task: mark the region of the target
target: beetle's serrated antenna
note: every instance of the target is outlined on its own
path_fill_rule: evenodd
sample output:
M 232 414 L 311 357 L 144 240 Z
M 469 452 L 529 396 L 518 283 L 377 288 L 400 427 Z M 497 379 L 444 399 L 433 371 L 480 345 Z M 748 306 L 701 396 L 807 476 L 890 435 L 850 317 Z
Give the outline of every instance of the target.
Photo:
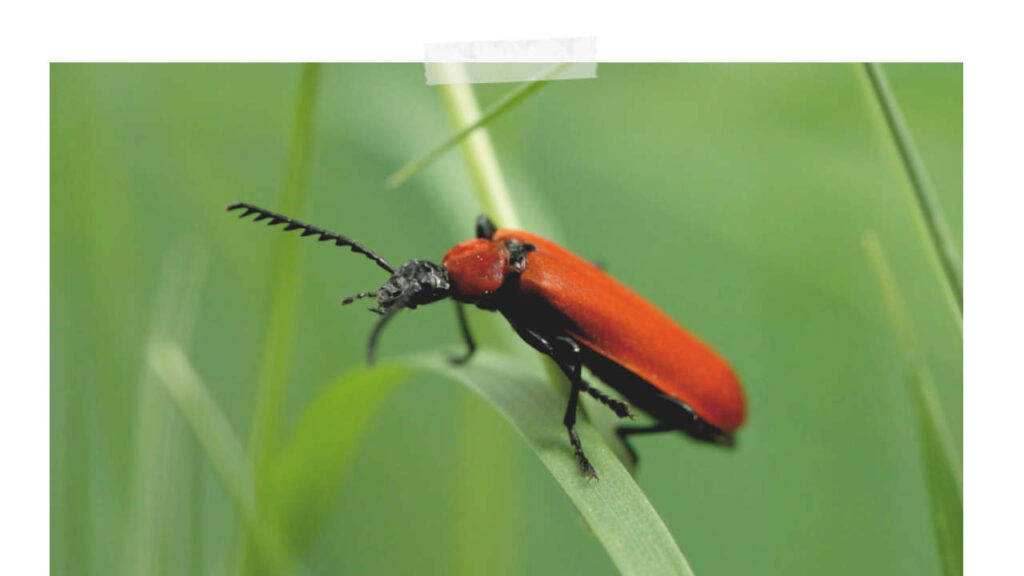
M 387 260 L 358 242 L 340 234 L 325 229 L 310 225 L 248 203 L 241 202 L 227 206 L 226 210 L 230 212 L 239 209 L 246 209 L 239 217 L 244 218 L 252 214 L 258 215 L 252 220 L 256 222 L 269 219 L 268 225 L 273 226 L 284 223 L 288 224 L 283 231 L 302 230 L 301 236 L 319 235 L 318 241 L 334 240 L 336 246 L 347 246 L 354 252 L 365 256 L 390 273 L 394 273 L 394 269 Z
M 368 340 L 367 355 L 367 365 L 373 365 L 375 358 L 375 352 L 379 335 L 385 325 L 400 311 L 405 308 L 406 304 L 412 299 L 412 293 L 408 293 L 401 296 L 392 303 L 382 314 L 382 316 L 373 329 Z

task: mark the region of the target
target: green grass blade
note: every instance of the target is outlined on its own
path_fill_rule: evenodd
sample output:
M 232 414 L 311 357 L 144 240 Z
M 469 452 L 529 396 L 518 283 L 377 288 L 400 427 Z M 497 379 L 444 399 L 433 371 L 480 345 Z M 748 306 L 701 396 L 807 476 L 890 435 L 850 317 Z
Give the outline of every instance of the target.
M 268 461 L 273 458 L 280 446 L 282 420 L 287 398 L 288 380 L 296 329 L 294 322 L 298 301 L 301 273 L 301 256 L 298 245 L 290 238 L 282 234 L 275 243 L 269 278 L 268 301 L 263 329 L 263 342 L 258 372 L 249 450 L 256 472 L 256 483 L 261 483 L 264 469 Z M 301 215 L 309 154 L 311 146 L 316 95 L 319 83 L 320 69 L 318 64 L 304 64 L 301 68 L 296 104 L 285 169 L 285 181 L 278 207 L 279 212 L 297 216 Z M 249 544 L 243 538 L 240 571 L 244 574 L 252 573 L 254 566 Z
M 279 440 L 282 415 L 287 395 L 288 374 L 295 331 L 294 320 L 298 299 L 300 271 L 299 246 L 290 238 L 282 234 L 275 244 L 269 279 L 269 298 L 263 330 L 263 343 L 256 390 L 255 412 L 250 439 L 250 452 L 258 469 L 263 460 L 274 451 Z M 307 64 L 302 67 L 286 167 L 285 183 L 277 212 L 298 216 L 301 212 L 313 123 L 313 114 L 319 75 L 319 65 Z
M 440 86 L 439 91 L 450 119 L 463 137 L 450 139 L 452 145 L 460 143 L 481 209 L 492 218 L 499 227 L 520 228 L 520 222 L 504 177 L 488 131 L 481 126 L 486 114 L 481 111 L 472 86 L 465 83 L 453 83 Z M 446 73 L 450 76 L 464 75 L 465 71 L 460 64 L 449 64 Z
M 257 506 L 252 470 L 245 449 L 181 348 L 170 340 L 159 339 L 147 345 L 147 362 L 185 419 L 221 480 L 245 527 L 263 566 L 272 574 L 291 574 L 297 571 L 292 566 L 291 555 L 283 538 Z
M 520 103 L 551 82 L 545 78 L 551 78 L 569 64 L 561 63 L 553 66 L 540 76 L 538 80 L 524 83 L 519 85 L 489 107 L 475 120 L 465 125 L 441 142 L 388 177 L 387 184 L 389 188 L 397 188 L 407 181 L 413 176 L 428 166 L 449 150 L 461 142 L 477 129 L 486 125 Z M 450 86 L 442 86 L 446 91 Z
M 509 430 L 492 419 L 482 418 L 477 407 L 463 397 L 456 410 L 459 429 L 458 455 L 453 487 L 458 497 L 453 508 L 453 534 L 452 563 L 454 576 L 473 575 L 486 571 L 496 572 L 496 576 L 514 571 L 515 554 L 509 552 L 521 529 L 518 512 L 523 491 L 519 461 L 502 455 L 515 453 L 512 448 L 516 440 Z M 441 70 L 452 83 L 439 86 L 439 94 L 454 128 L 465 136 L 451 140 L 459 143 L 482 211 L 488 214 L 502 227 L 520 227 L 520 221 L 489 133 L 482 120 L 487 116 L 482 113 L 472 86 L 466 83 L 464 66 L 457 64 L 442 64 Z M 523 349 L 523 344 L 512 337 L 507 327 L 499 326 L 500 318 L 475 313 L 469 314 L 478 332 L 482 329 L 480 343 L 504 351 Z M 480 503 L 491 503 L 485 507 Z
M 322 527 L 325 516 L 341 486 L 351 458 L 367 425 L 387 397 L 412 371 L 404 366 L 387 366 L 372 370 L 359 370 L 339 377 L 330 382 L 309 405 L 299 420 L 288 442 L 269 468 L 260 495 L 260 501 L 288 539 L 293 552 L 300 556 L 308 551 Z
M 463 431 L 462 435 L 472 435 L 460 442 L 460 460 L 465 463 L 457 471 L 456 481 L 460 496 L 457 504 L 455 526 L 458 545 L 454 559 L 457 574 L 476 574 L 508 553 L 507 543 L 515 531 L 513 525 L 517 516 L 515 499 L 521 492 L 517 467 L 506 458 L 496 458 L 505 443 L 512 439 L 500 429 L 495 428 L 467 406 L 460 407 L 460 421 L 473 427 Z M 482 114 L 471 84 L 464 82 L 465 70 L 460 64 L 446 64 L 443 73 L 453 82 L 439 87 L 443 102 L 457 132 L 450 140 L 450 145 L 461 145 L 480 206 L 500 227 L 519 228 L 521 223 L 485 124 L 499 114 L 503 106 L 507 108 L 531 94 L 530 86 L 540 87 L 540 82 L 521 86 Z M 497 336 L 489 344 L 500 350 L 524 349 L 522 342 L 512 338 L 506 327 L 497 328 L 499 318 L 478 318 L 483 325 L 494 329 L 484 331 Z M 571 386 L 559 369 L 547 357 L 542 358 L 551 385 L 565 397 Z M 555 64 L 540 76 L 542 80 L 553 76 L 567 64 Z M 492 505 L 485 517 L 476 502 L 501 502 L 500 507 Z M 491 471 L 486 482 L 479 481 L 483 470 Z M 487 444 L 479 441 L 485 437 Z
M 913 371 L 910 376 L 914 391 L 919 425 L 922 431 L 923 454 L 928 475 L 929 500 L 933 516 L 934 528 L 943 571 L 948 576 L 960 576 L 963 572 L 963 511 L 961 491 L 961 481 L 958 462 L 943 412 L 937 396 L 932 376 L 928 369 Z
M 886 308 L 905 355 L 909 382 L 917 415 L 934 529 L 942 567 L 947 576 L 961 575 L 963 571 L 963 530 L 962 471 L 948 423 L 941 407 L 931 373 L 922 358 L 912 326 L 900 293 L 887 263 L 882 246 L 876 234 L 870 231 L 864 235 L 863 241 L 871 266 L 880 286 Z
M 179 438 L 174 433 L 176 427 L 171 418 L 173 407 L 161 390 L 155 371 L 146 363 L 140 387 L 138 415 L 135 433 L 135 456 L 131 504 L 125 539 L 125 574 L 147 575 L 159 572 L 158 563 L 161 558 L 161 530 L 172 506 L 184 504 L 169 501 L 169 497 L 182 494 L 171 487 L 172 461 L 169 456 L 181 449 L 176 445 Z M 188 343 L 195 319 L 199 292 L 205 265 L 205 254 L 196 249 L 178 247 L 168 251 L 164 256 L 148 341 L 153 342 L 164 339 Z
M 929 243 L 937 257 L 947 292 L 955 302 L 962 329 L 963 302 L 963 284 L 961 256 L 952 239 L 936 193 L 919 152 L 881 65 L 876 63 L 868 63 L 864 66 L 879 106 L 882 110 L 905 169 L 911 182 L 917 206 L 924 221 L 929 235 Z
M 578 421 L 577 429 L 589 458 L 600 476 L 600 481 L 589 481 L 580 474 L 562 422 L 566 402 L 539 371 L 532 373 L 520 361 L 482 350 L 466 366 L 456 367 L 436 356 L 407 360 L 406 365 L 435 372 L 458 381 L 483 398 L 508 419 L 542 461 L 580 512 L 609 555 L 621 574 L 650 576 L 667 575 L 693 575 L 691 569 L 662 520 L 627 470 L 590 424 L 583 420 Z

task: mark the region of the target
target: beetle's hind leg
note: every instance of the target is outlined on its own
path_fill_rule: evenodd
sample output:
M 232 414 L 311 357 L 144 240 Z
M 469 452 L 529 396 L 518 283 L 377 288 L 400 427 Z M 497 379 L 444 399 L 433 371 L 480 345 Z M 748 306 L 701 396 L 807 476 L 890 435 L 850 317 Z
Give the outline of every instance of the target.
M 634 467 L 638 464 L 639 458 L 635 449 L 629 441 L 627 437 L 632 435 L 643 434 L 648 434 L 671 431 L 677 429 L 665 424 L 660 423 L 649 426 L 619 426 L 615 431 L 617 435 L 628 452 L 632 463 Z

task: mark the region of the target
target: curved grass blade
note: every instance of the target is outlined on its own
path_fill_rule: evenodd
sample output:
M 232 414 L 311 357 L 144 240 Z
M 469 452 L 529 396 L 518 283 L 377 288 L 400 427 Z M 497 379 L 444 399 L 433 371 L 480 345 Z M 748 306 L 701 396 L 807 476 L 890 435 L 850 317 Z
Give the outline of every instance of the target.
M 938 199 L 918 150 L 881 65 L 867 62 L 864 66 L 875 96 L 882 111 L 914 191 L 914 197 L 929 234 L 930 245 L 937 256 L 944 279 L 947 292 L 955 302 L 962 331 L 963 299 L 962 257 L 954 244 Z
M 880 242 L 876 234 L 870 231 L 863 236 L 864 247 L 880 286 L 889 316 L 906 358 L 907 374 L 918 419 L 920 438 L 936 539 L 943 571 L 948 576 L 956 576 L 963 573 L 963 530 L 962 471 L 949 427 L 941 406 L 931 373 L 921 356 L 915 334 L 900 293 L 889 268 Z
M 554 76 L 570 63 L 559 63 L 546 70 L 537 80 L 521 84 L 486 109 L 482 115 L 473 122 L 463 127 L 425 153 L 404 166 L 387 178 L 387 186 L 392 189 L 400 186 L 464 139 L 474 131 L 497 118 L 551 82 L 547 79 Z
M 449 114 L 458 131 L 454 136 L 425 156 L 405 168 L 404 180 L 452 146 L 461 142 L 482 210 L 492 216 L 498 225 L 504 227 L 520 227 L 519 221 L 487 131 L 481 127 L 505 110 L 540 87 L 540 82 L 521 86 L 482 114 L 471 86 L 465 83 L 455 82 L 441 86 L 441 94 Z M 507 526 L 509 519 L 506 511 L 500 511 L 501 521 L 495 522 L 492 517 L 489 522 L 480 523 L 478 514 L 462 512 L 457 523 L 460 535 L 472 533 L 474 545 L 470 548 L 463 546 L 456 554 L 456 569 L 474 573 L 493 547 L 501 545 L 505 538 L 494 526 Z M 485 501 L 494 493 L 510 494 L 508 475 L 500 476 L 504 486 L 472 482 L 473 470 L 466 464 L 459 477 L 468 480 L 462 488 L 462 502 Z M 653 527 L 659 529 L 668 542 L 666 556 L 671 559 L 662 568 L 664 573 L 691 573 L 660 519 L 654 513 Z M 608 529 L 609 541 L 602 540 L 623 573 L 630 573 L 630 563 L 619 550 L 613 550 L 614 529 Z M 464 461 L 472 462 L 491 456 L 493 446 L 486 452 L 481 451 L 477 443 L 465 443 L 461 455 Z M 565 378 L 546 361 L 551 385 L 546 393 L 557 399 Z M 460 64 L 449 64 L 445 72 L 451 79 L 465 73 Z M 541 80 L 552 76 L 566 64 L 556 64 L 542 75 Z M 561 478 L 567 482 L 577 479 L 575 461 L 570 466 L 572 473 Z M 600 519 L 583 511 L 589 521 L 600 523 Z M 581 499 L 576 504 L 582 511 L 588 502 Z M 645 511 L 653 512 L 641 493 Z M 561 415 L 551 421 L 560 423 Z M 527 439 L 537 437 L 522 433 Z M 458 541 L 467 542 L 466 538 L 460 537 Z M 631 484 L 638 494 L 640 489 Z M 522 344 L 505 344 L 514 347 Z M 563 398 L 555 404 L 566 402 Z M 525 429 L 517 424 L 521 432 Z M 522 368 L 521 362 L 515 365 Z
M 542 373 L 529 373 L 519 361 L 482 350 L 465 366 L 454 366 L 438 357 L 419 357 L 405 361 L 405 365 L 434 372 L 458 381 L 485 399 L 507 418 L 542 461 L 575 505 L 606 550 L 622 575 L 693 575 L 692 571 L 665 525 L 630 474 L 592 426 L 581 419 L 576 426 L 590 460 L 600 475 L 600 481 L 589 481 L 580 474 L 562 425 L 565 402 Z
M 349 463 L 366 427 L 389 394 L 413 372 L 409 367 L 391 365 L 372 370 L 361 369 L 335 378 L 312 400 L 299 420 L 286 446 L 267 469 L 259 500 L 270 516 L 287 536 L 293 552 L 300 557 L 308 551 L 322 528 L 324 520 L 349 468 Z
M 296 243 L 282 235 L 275 242 L 270 271 L 267 309 L 263 324 L 262 349 L 257 376 L 253 416 L 249 439 L 249 451 L 255 471 L 257 487 L 261 486 L 266 465 L 275 455 L 280 446 L 282 421 L 287 399 L 288 381 L 296 330 L 295 319 L 299 300 L 301 259 Z M 314 124 L 314 116 L 320 73 L 320 64 L 303 64 L 301 67 L 285 168 L 285 180 L 279 201 L 280 211 L 295 216 L 301 215 Z M 239 543 L 241 550 L 239 573 L 248 575 L 255 569 L 251 543 L 244 538 Z
M 252 468 L 243 446 L 182 349 L 170 340 L 159 338 L 147 346 L 147 362 L 192 430 L 222 482 L 242 520 L 255 552 L 268 572 L 279 575 L 293 574 L 301 571 L 292 564 L 292 556 L 283 538 L 258 507 L 255 496 Z
M 931 373 L 926 369 L 912 371 L 909 376 L 913 388 L 919 427 L 921 431 L 923 456 L 927 473 L 929 501 L 933 517 L 934 529 L 943 572 L 948 576 L 958 576 L 963 574 L 963 513 L 960 478 L 955 454 L 943 411 L 937 395 Z
M 455 543 L 451 550 L 453 576 L 471 576 L 488 571 L 500 576 L 513 573 L 516 558 L 508 545 L 522 529 L 520 516 L 517 512 L 524 492 L 519 467 L 512 459 L 501 457 L 516 440 L 511 432 L 499 422 L 481 416 L 478 410 L 463 399 L 457 408 L 458 434 L 458 464 L 454 471 L 454 488 L 458 496 L 453 507 L 452 538 Z M 520 221 L 488 130 L 481 121 L 484 117 L 472 86 L 466 82 L 465 69 L 460 63 L 449 63 L 440 70 L 451 83 L 439 86 L 439 93 L 447 114 L 455 129 L 465 133 L 460 146 L 482 212 L 489 214 L 500 227 L 519 227 Z M 476 325 L 484 329 L 481 342 L 504 351 L 523 350 L 523 344 L 509 338 L 510 330 L 498 328 L 499 318 L 480 318 Z M 480 481 L 483 469 L 491 471 L 487 481 Z M 496 571 L 493 564 L 501 565 Z M 470 132 L 469 127 L 479 126 Z
M 174 408 L 165 394 L 151 366 L 146 362 L 140 384 L 137 422 L 135 426 L 134 484 L 131 491 L 129 517 L 125 537 L 125 574 L 142 575 L 160 572 L 159 562 L 164 556 L 165 541 L 161 539 L 161 532 L 169 512 L 175 506 L 185 505 L 173 484 L 181 478 L 174 476 L 174 465 L 171 456 L 182 450 L 181 435 L 175 433 L 181 424 L 171 419 Z M 206 254 L 195 245 L 175 245 L 164 254 L 157 294 L 147 342 L 152 342 L 164 338 L 185 344 L 190 341 L 190 334 L 194 326 L 206 260 Z M 200 476 L 197 468 L 190 471 L 194 479 Z M 199 494 L 192 493 L 192 501 L 198 500 Z M 192 558 L 199 557 L 193 545 Z

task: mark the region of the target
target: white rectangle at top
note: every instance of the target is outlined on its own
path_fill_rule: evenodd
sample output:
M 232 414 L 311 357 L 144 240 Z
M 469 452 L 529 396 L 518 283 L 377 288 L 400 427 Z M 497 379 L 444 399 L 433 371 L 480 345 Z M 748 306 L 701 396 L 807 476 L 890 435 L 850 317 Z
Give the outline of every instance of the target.
M 432 44 L 425 45 L 427 85 L 466 83 L 522 82 L 527 81 L 596 78 L 595 38 L 584 38 Z M 442 66 L 442 64 L 461 63 L 458 67 Z

